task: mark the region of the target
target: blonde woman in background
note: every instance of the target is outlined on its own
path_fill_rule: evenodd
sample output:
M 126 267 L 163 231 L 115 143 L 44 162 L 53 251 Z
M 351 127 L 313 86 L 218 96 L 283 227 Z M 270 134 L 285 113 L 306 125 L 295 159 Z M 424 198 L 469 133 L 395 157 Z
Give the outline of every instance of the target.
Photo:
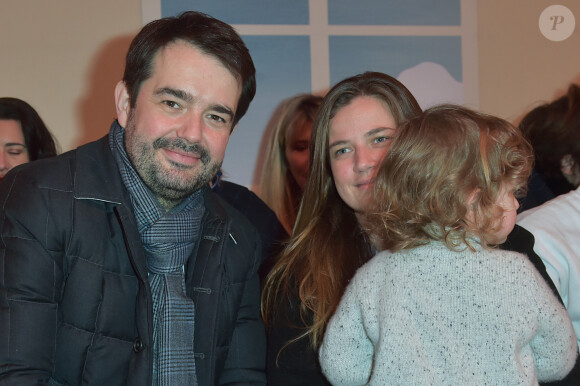
M 309 172 L 310 141 L 313 121 L 322 101 L 322 97 L 309 94 L 299 94 L 282 101 L 272 116 L 264 134 L 261 161 L 255 190 L 258 195 L 275 213 L 287 232 L 291 234 L 296 218 L 302 194 Z

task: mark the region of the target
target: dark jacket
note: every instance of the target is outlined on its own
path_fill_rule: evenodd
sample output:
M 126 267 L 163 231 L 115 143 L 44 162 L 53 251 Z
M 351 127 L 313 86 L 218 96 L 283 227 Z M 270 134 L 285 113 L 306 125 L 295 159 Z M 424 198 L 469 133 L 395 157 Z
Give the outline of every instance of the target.
M 323 375 L 319 364 L 317 351 L 312 348 L 309 337 L 303 337 L 289 344 L 291 340 L 295 339 L 306 331 L 306 324 L 302 319 L 300 312 L 300 298 L 296 289 L 290 296 L 278 305 L 277 318 L 273 320 L 268 332 L 267 378 L 269 385 L 284 386 L 329 386 L 330 384 Z M 311 313 L 306 316 L 311 324 Z
M 33 384 L 49 382 L 72 385 L 146 385 L 151 383 L 152 363 L 152 300 L 145 258 L 130 201 L 105 137 L 61 156 L 24 165 L 13 170 L 0 184 L 0 338 L 0 384 Z M 202 237 L 186 268 L 186 292 L 194 300 L 196 308 L 195 343 L 197 379 L 200 385 L 265 383 L 265 333 L 259 314 L 259 285 L 257 272 L 261 259 L 259 238 L 253 226 L 207 188 L 203 195 L 206 209 L 202 222 Z
M 275 213 L 254 193 L 244 186 L 239 185 L 222 179 L 212 187 L 213 191 L 225 200 L 247 218 L 259 232 L 262 243 L 262 253 L 263 261 L 260 271 L 260 278 L 264 280 L 282 249 L 289 236 L 284 228 L 279 221 Z

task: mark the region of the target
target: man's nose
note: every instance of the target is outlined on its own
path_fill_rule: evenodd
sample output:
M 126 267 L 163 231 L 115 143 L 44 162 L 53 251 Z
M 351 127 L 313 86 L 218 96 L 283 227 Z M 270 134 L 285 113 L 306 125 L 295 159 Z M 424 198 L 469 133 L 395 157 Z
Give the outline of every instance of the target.
M 188 142 L 195 143 L 199 142 L 201 140 L 204 124 L 203 118 L 201 114 L 193 112 L 185 116 L 177 132 L 178 136 L 187 140 Z

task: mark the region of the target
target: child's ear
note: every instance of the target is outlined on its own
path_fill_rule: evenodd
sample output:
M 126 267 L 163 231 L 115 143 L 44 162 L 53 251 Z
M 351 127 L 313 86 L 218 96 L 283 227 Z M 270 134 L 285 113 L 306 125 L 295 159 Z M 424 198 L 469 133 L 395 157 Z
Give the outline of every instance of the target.
M 479 195 L 481 190 L 479 188 L 475 188 L 468 196 L 466 202 L 466 220 L 474 225 L 475 221 L 475 201 L 478 196 Z

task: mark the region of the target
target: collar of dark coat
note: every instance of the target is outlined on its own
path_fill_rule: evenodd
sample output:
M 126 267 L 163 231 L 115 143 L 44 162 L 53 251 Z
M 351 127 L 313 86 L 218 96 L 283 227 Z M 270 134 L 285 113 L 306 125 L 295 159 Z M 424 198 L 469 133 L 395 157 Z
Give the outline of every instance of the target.
M 108 134 L 99 140 L 79 147 L 76 152 L 76 167 L 74 171 L 74 195 L 76 199 L 83 199 L 103 201 L 120 204 L 124 201 L 123 192 L 125 191 L 118 168 L 114 159 L 108 143 Z

